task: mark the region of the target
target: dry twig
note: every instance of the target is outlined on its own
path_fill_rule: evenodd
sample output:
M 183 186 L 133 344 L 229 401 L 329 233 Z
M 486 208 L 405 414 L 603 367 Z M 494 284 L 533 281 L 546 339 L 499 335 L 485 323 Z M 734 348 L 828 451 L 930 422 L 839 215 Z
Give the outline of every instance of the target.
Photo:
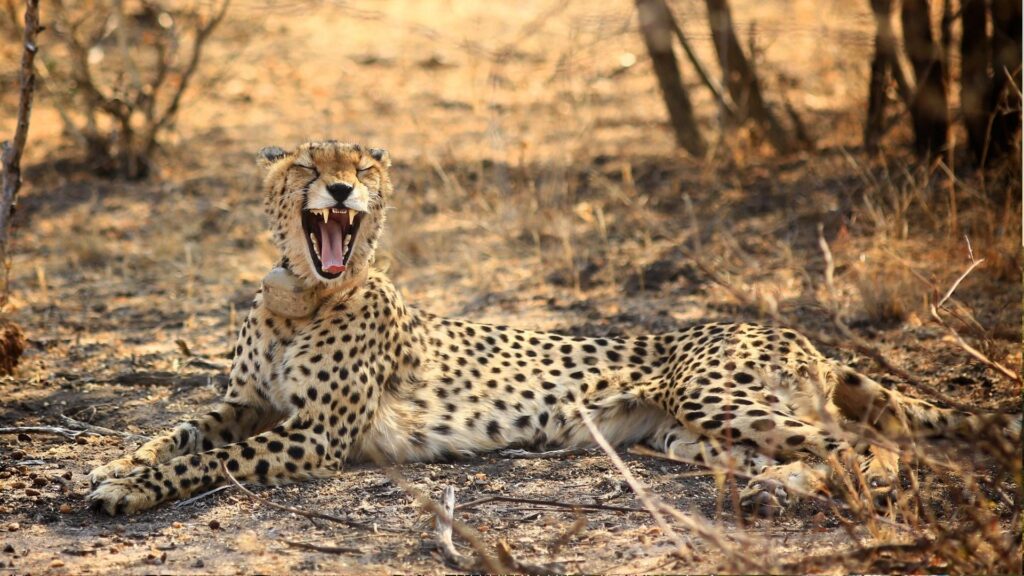
M 452 537 L 455 508 L 455 490 L 453 486 L 444 486 L 442 500 L 442 513 L 436 516 L 436 529 L 438 549 L 445 561 L 450 567 L 465 571 L 470 568 L 471 564 L 470 560 L 455 549 Z
M 177 501 L 173 505 L 174 508 L 180 508 L 189 506 L 197 502 L 222 491 L 233 488 L 231 484 L 225 484 L 227 485 L 220 486 L 184 500 Z
M 596 504 L 580 504 L 549 500 L 543 500 L 502 496 L 489 496 L 458 505 L 455 509 L 465 509 L 475 507 L 479 505 L 491 502 L 506 502 L 574 509 L 600 510 L 604 511 L 625 512 L 647 512 L 643 508 L 611 506 Z
M 76 430 L 93 433 L 98 435 L 117 436 L 128 440 L 145 442 L 151 439 L 147 436 L 119 431 L 104 427 L 94 425 L 79 421 L 64 414 L 60 414 L 60 419 L 70 428 Z
M 6 427 L 0 428 L 0 434 L 30 434 L 34 433 L 59 435 L 71 439 L 76 439 L 81 436 L 86 435 L 99 435 L 98 433 L 87 431 L 78 431 L 60 427 L 48 426 L 24 426 L 22 427 Z
M 361 554 L 362 550 L 355 548 L 335 546 L 325 546 L 302 542 L 288 540 L 282 539 L 277 540 L 291 547 L 327 553 L 336 554 Z
M 945 293 L 938 303 L 929 305 L 930 314 L 936 322 L 947 330 L 957 344 L 969 354 L 984 365 L 994 370 L 1019 386 L 1024 384 L 1020 375 L 1002 364 L 990 358 L 979 350 L 970 345 L 957 331 L 943 319 L 939 313 L 955 292 L 958 287 L 967 277 L 972 272 L 983 263 L 984 259 L 972 261 L 969 267 L 961 274 Z

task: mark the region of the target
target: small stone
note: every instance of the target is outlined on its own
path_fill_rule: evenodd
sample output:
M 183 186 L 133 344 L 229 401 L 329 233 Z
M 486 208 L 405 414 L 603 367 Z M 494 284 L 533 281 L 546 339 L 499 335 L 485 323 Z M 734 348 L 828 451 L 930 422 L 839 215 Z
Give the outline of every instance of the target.
M 211 520 L 208 525 L 209 525 L 209 528 L 213 530 L 217 530 L 221 528 L 221 523 L 217 520 Z
M 13 546 L 9 543 L 4 546 L 3 551 L 4 553 L 9 554 L 14 554 L 15 550 Z
M 69 470 L 64 472 L 61 476 L 62 477 L 67 480 L 71 480 L 73 476 L 73 473 Z
M 24 458 L 26 454 L 24 451 L 20 450 L 13 450 L 10 455 L 13 460 L 19 460 Z
M 72 512 L 73 510 L 71 506 L 67 503 L 62 503 L 59 508 L 59 512 L 63 514 L 68 514 Z
M 18 441 L 21 442 L 30 442 L 32 437 L 27 434 L 23 433 L 19 433 L 17 437 Z
M 56 559 L 50 563 L 50 567 L 55 568 L 59 568 L 65 566 L 65 564 L 62 560 Z
M 33 479 L 33 486 L 37 487 L 41 487 L 45 486 L 48 482 L 49 481 L 45 478 L 41 476 L 37 476 L 37 477 Z
M 183 526 L 180 522 L 179 522 L 176 521 L 171 523 L 172 528 L 179 529 Z
M 32 488 L 26 488 L 24 493 L 28 496 L 38 496 L 41 494 L 40 491 Z
M 20 524 L 16 522 L 12 522 L 6 525 L 7 530 L 11 532 L 18 531 L 20 528 Z
M 76 436 L 75 440 L 76 444 L 83 445 L 87 444 L 88 442 L 84 436 Z
M 192 567 L 197 568 L 204 568 L 205 564 L 203 560 L 202 559 L 198 559 L 193 563 Z
M 18 490 L 22 489 L 26 487 L 26 483 L 19 481 L 15 481 L 17 482 L 12 483 L 11 487 L 14 489 Z

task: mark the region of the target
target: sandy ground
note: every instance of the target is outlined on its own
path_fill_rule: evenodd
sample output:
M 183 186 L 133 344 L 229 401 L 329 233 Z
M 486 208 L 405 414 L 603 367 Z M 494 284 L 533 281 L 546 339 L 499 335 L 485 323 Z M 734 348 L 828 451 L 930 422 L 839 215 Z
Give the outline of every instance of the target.
M 836 261 L 835 304 L 855 331 L 941 392 L 987 409 L 1019 401 L 1019 391 L 973 361 L 928 320 L 927 297 L 948 287 L 968 264 L 961 233 L 987 262 L 956 293 L 983 330 L 971 340 L 999 362 L 1020 366 L 1020 229 L 1015 217 L 994 208 L 1010 198 L 1009 214 L 1019 214 L 1019 183 L 960 200 L 960 233 L 949 233 L 946 200 L 919 201 L 913 190 L 934 189 L 899 152 L 906 135 L 895 131 L 885 162 L 868 160 L 858 149 L 872 21 L 865 7 L 844 2 L 733 2 L 740 30 L 755 31 L 761 70 L 773 99 L 784 93 L 811 128 L 818 150 L 780 159 L 749 133 L 734 134 L 700 162 L 677 154 L 628 2 L 593 5 L 524 1 L 502 6 L 471 2 L 395 2 L 381 3 L 237 3 L 209 47 L 208 64 L 166 143 L 156 179 L 140 183 L 101 180 L 69 167 L 58 116 L 44 99 L 33 118 L 26 184 L 16 220 L 11 313 L 29 335 L 30 347 L 17 374 L 0 382 L 0 426 L 64 425 L 61 415 L 119 431 L 149 436 L 199 411 L 222 392 L 234 336 L 257 284 L 275 258 L 263 222 L 253 153 L 262 146 L 329 137 L 387 146 L 395 160 L 396 195 L 382 259 L 409 302 L 442 314 L 582 335 L 647 333 L 710 320 L 764 320 L 763 311 L 739 299 L 687 260 L 681 247 L 694 245 L 726 278 L 806 327 L 829 332 L 816 225 L 822 223 Z M 320 481 L 258 491 L 275 502 L 347 517 L 371 528 L 353 528 L 277 511 L 230 489 L 183 506 L 167 505 L 137 517 L 111 519 L 84 509 L 88 470 L 130 450 L 136 442 L 110 435 L 69 439 L 47 434 L 0 435 L 0 573 L 57 573 L 441 573 L 447 570 L 435 551 L 432 520 L 379 469 L 361 465 Z M 626 454 L 631 471 L 665 501 L 702 518 L 726 539 L 726 551 L 684 529 L 692 553 L 681 555 L 646 513 L 490 502 L 458 513 L 491 546 L 504 539 L 521 562 L 557 564 L 561 571 L 599 573 L 731 571 L 737 553 L 762 558 L 782 571 L 948 571 L 946 562 L 927 553 L 855 552 L 882 542 L 906 543 L 928 531 L 900 517 L 878 530 L 848 525 L 828 506 L 808 502 L 783 519 L 745 523 L 733 513 L 728 497 L 735 485 L 688 465 Z M 606 457 L 595 452 L 563 458 L 513 459 L 490 455 L 463 462 L 408 465 L 398 471 L 435 500 L 445 485 L 455 486 L 459 503 L 494 495 L 624 507 L 640 505 Z M 923 498 L 943 518 L 959 518 L 956 481 L 937 477 Z M 701 55 L 712 62 L 711 46 L 697 2 L 673 5 Z M 891 385 L 903 385 L 848 348 L 825 350 Z M 712 101 L 694 84 L 695 105 L 709 134 L 719 121 Z M 1016 486 L 993 510 L 1005 531 L 1018 507 Z M 286 540 L 352 549 L 336 554 L 295 548 Z M 5 95 L 0 133 L 9 131 L 12 101 Z M 891 184 L 907 170 L 919 186 Z

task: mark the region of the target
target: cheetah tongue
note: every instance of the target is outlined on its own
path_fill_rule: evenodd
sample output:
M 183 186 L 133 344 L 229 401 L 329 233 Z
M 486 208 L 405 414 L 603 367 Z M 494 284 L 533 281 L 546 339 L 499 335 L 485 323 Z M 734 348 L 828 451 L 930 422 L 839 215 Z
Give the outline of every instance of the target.
M 319 222 L 321 243 L 320 250 L 321 268 L 324 272 L 333 273 L 340 273 L 346 270 L 344 259 L 345 252 L 344 248 L 344 232 L 342 223 L 337 220 L 331 219 L 326 222 Z

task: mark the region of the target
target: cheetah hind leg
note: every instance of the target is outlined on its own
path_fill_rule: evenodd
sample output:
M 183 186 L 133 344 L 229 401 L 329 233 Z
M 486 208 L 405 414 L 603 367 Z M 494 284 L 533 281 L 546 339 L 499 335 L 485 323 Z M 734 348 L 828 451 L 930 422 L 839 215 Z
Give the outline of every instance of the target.
M 740 492 L 740 508 L 747 515 L 765 517 L 777 517 L 803 496 L 827 492 L 827 472 L 802 461 L 797 461 L 785 464 L 748 446 L 722 445 L 721 441 L 697 433 L 676 423 L 662 427 L 643 442 L 652 449 L 662 452 L 670 458 L 704 465 L 713 470 L 725 470 L 750 476 L 750 480 Z
M 792 462 L 764 467 L 760 472 L 752 477 L 740 493 L 740 504 L 743 511 L 751 516 L 770 517 L 779 516 L 790 506 L 803 497 L 827 493 L 827 472 L 804 461 L 798 460 Z

